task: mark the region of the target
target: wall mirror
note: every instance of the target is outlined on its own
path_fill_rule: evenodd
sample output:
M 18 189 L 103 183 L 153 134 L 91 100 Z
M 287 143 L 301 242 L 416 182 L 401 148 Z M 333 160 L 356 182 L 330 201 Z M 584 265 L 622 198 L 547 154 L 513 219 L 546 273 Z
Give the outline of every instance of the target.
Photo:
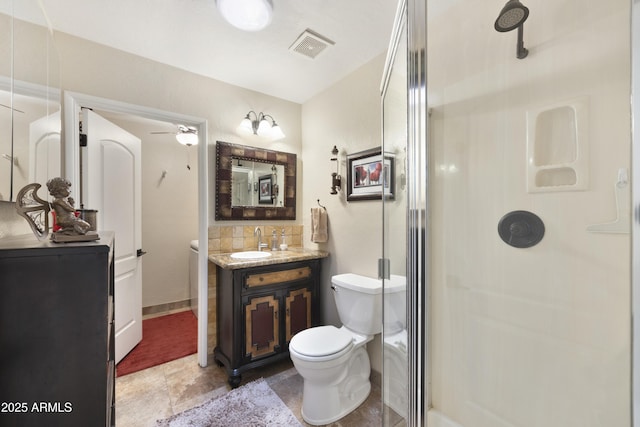
M 215 220 L 294 220 L 296 216 L 296 164 L 297 158 L 295 154 L 275 151 L 218 141 L 216 145 L 216 189 Z
M 47 194 L 45 185 L 48 179 L 61 175 L 61 160 L 62 156 L 61 131 L 59 58 L 53 42 L 52 34 L 48 29 L 43 15 L 42 23 L 34 24 L 13 19 L 9 1 L 9 11 L 3 6 L 0 10 L 0 40 L 7 42 L 0 44 L 0 201 L 14 201 L 18 191 L 28 183 L 38 182 L 45 188 L 38 193 L 42 198 Z

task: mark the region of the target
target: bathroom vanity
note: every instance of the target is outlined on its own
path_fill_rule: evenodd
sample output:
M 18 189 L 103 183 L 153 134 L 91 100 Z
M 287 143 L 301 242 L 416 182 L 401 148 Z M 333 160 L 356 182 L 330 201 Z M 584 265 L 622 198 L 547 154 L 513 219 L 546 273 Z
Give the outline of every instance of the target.
M 242 373 L 289 357 L 288 346 L 291 339 L 297 332 L 320 324 L 319 301 L 320 269 L 321 259 L 327 256 L 326 252 L 299 249 L 274 253 L 269 258 L 240 260 L 231 258 L 228 254 L 212 255 L 208 258 L 217 265 L 217 345 L 214 350 L 214 359 L 227 370 L 229 384 L 235 388 L 240 384 Z
M 0 238 L 0 346 L 1 352 L 0 361 L 0 426 L 115 426 L 114 351 L 114 233 L 100 231 L 100 241 L 92 242 L 56 244 L 49 241 L 40 242 L 32 235 Z

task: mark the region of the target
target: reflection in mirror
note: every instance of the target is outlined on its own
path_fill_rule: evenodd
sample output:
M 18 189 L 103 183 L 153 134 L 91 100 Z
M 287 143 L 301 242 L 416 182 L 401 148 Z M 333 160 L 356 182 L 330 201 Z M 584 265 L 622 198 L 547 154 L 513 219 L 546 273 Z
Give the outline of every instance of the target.
M 46 88 L 15 81 L 13 93 L 3 89 L 0 83 L 0 127 L 2 134 L 0 141 L 0 200 L 13 202 L 18 191 L 27 184 L 35 182 L 39 183 L 46 189 L 46 181 L 52 177 L 61 176 L 61 122 L 59 100 L 47 99 Z
M 216 199 L 215 216 L 216 220 L 262 220 L 295 219 L 296 211 L 296 154 L 287 153 L 217 141 L 216 146 Z
M 269 204 L 279 207 L 284 207 L 284 202 L 283 192 L 280 189 L 284 174 L 284 166 L 280 165 L 257 162 L 240 159 L 232 159 L 232 206 L 257 206 Z M 262 183 L 264 186 L 267 181 L 271 184 L 271 191 L 258 187 Z
M 41 24 L 29 23 L 15 19 L 11 15 L 14 7 L 27 7 L 26 3 L 10 1 L 0 3 L 0 79 L 0 201 L 14 201 L 18 191 L 28 183 L 37 182 L 44 186 L 47 180 L 56 176 L 61 176 L 61 134 L 59 58 L 53 42 L 53 37 L 43 13 Z

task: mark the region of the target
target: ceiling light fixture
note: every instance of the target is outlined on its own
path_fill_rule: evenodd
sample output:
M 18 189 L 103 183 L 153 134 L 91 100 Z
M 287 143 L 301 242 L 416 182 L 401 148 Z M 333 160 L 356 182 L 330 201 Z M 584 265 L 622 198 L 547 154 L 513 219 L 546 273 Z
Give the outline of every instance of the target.
M 270 25 L 272 18 L 273 6 L 271 0 L 216 0 L 216 4 L 219 11 L 226 21 L 237 28 L 246 31 L 259 31 Z
M 176 139 L 180 144 L 188 146 L 197 145 L 198 143 L 198 134 L 196 129 L 192 128 L 182 125 L 178 125 L 178 131 L 176 134 Z
M 252 109 L 245 117 L 240 124 L 240 128 L 244 130 L 249 131 L 256 135 L 269 138 L 273 140 L 278 140 L 286 137 L 285 135 L 280 127 L 273 118 L 272 116 L 262 113 L 256 114 Z

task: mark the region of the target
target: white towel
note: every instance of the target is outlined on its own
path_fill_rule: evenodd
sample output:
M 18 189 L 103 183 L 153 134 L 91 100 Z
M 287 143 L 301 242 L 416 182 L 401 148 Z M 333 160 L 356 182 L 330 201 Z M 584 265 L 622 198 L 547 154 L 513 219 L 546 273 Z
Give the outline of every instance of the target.
M 321 207 L 312 207 L 311 210 L 311 241 L 317 243 L 322 243 L 328 241 L 327 221 L 327 213 L 325 209 Z

